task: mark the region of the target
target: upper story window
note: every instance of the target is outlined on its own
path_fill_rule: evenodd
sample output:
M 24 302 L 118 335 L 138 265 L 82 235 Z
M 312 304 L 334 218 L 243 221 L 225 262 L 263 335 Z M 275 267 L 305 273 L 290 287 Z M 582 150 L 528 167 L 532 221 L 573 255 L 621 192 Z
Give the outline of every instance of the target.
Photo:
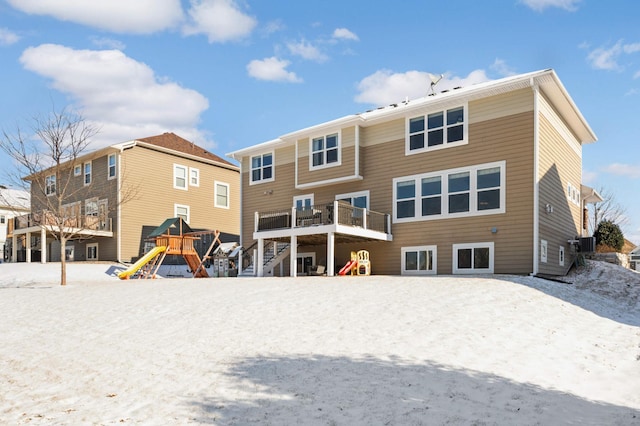
M 407 119 L 406 153 L 411 154 L 460 145 L 466 143 L 466 109 L 464 105 L 459 107 L 453 108 Z
M 314 138 L 311 139 L 311 168 L 319 168 L 336 165 L 340 165 L 340 154 L 339 143 L 340 137 L 338 133 L 328 135 Z
M 73 171 L 74 169 L 74 176 L 81 176 L 82 172 L 82 166 L 80 165 L 75 165 Z
M 174 189 L 180 189 L 187 190 L 187 167 L 176 164 L 173 165 L 174 185 Z
M 463 216 L 503 213 L 505 209 L 505 161 L 485 164 L 461 169 L 454 169 L 393 179 L 394 200 L 394 221 L 401 222 Z
M 6 217 L 4 215 L 0 215 L 0 224 L 5 224 L 6 220 Z
M 92 164 L 91 162 L 86 162 L 88 163 L 84 163 L 84 184 L 85 186 L 91 184 Z
M 273 181 L 274 177 L 273 162 L 273 153 L 269 153 L 251 157 L 251 183 L 258 183 L 270 181 Z
M 190 167 L 189 170 L 189 185 L 191 186 L 195 186 L 195 187 L 199 186 L 199 169 Z
M 56 194 L 56 175 L 50 175 L 45 177 L 45 193 L 47 196 Z
M 567 197 L 569 201 L 576 205 L 580 206 L 580 191 L 574 186 L 570 183 L 568 183 L 567 188 Z
M 229 208 L 229 183 L 220 182 L 216 181 L 214 184 L 215 188 L 214 201 L 214 206 L 221 208 Z
M 112 179 L 116 177 L 116 154 L 109 154 L 108 157 L 108 179 Z

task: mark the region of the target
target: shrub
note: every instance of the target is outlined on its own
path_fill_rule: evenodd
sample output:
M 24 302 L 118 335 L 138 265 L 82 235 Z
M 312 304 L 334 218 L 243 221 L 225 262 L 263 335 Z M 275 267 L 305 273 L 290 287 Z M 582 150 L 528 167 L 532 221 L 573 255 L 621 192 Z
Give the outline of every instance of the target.
M 597 245 L 606 245 L 616 250 L 614 251 L 620 251 L 624 244 L 624 237 L 618 225 L 608 220 L 605 220 L 599 223 L 594 233 Z

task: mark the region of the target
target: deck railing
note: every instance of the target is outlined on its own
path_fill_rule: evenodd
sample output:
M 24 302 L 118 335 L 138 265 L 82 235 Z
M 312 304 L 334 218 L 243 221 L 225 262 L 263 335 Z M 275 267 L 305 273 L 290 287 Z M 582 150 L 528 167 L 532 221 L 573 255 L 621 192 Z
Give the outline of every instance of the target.
M 294 228 L 336 224 L 361 228 L 390 234 L 390 215 L 354 206 L 345 202 L 335 201 L 331 203 L 313 205 L 303 209 L 294 208 L 285 210 L 275 210 L 255 213 L 255 224 L 254 228 L 256 232 L 290 228 Z
M 45 210 L 38 213 L 30 213 L 12 218 L 12 230 L 26 229 L 35 226 L 51 226 L 56 227 L 60 224 L 60 220 L 50 211 Z M 112 231 L 112 219 L 108 218 L 91 215 L 83 215 L 79 217 L 75 216 L 64 218 L 62 222 L 64 227 L 71 228 L 99 231 Z

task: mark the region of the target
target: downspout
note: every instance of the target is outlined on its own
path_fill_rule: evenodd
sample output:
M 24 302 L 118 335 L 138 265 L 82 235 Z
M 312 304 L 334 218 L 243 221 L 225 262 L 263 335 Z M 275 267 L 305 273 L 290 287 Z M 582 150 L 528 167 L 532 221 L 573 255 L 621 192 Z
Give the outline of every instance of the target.
M 355 153 L 354 176 L 358 176 L 360 175 L 359 171 L 360 165 L 360 127 L 357 123 L 355 126 Z
M 118 155 L 118 160 L 116 165 L 118 174 L 117 181 L 117 213 L 116 217 L 117 221 L 117 236 L 116 240 L 117 250 L 117 258 L 118 262 L 122 263 L 123 261 L 121 255 L 121 230 L 122 216 L 121 205 L 122 193 L 121 195 L 122 187 L 122 170 L 123 166 L 122 164 L 124 147 L 120 147 L 120 151 Z
M 533 90 L 534 100 L 534 132 L 533 137 L 534 141 L 533 166 L 534 191 L 533 198 L 533 270 L 532 275 L 537 275 L 539 268 L 538 262 L 539 256 L 539 188 L 539 115 L 539 88 L 532 77 L 531 79 L 531 85 Z

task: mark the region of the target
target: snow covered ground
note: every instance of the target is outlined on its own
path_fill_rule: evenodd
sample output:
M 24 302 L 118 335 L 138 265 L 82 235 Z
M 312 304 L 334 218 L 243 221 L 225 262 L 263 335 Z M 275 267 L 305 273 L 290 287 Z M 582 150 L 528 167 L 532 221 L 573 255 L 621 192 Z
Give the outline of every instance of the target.
M 119 265 L 70 263 L 67 287 L 59 287 L 59 264 L 0 264 L 0 424 L 101 424 L 344 425 L 640 425 L 640 274 L 604 263 L 593 262 L 565 279 L 569 284 L 529 277 L 506 276 L 474 277 L 344 277 L 169 279 L 121 281 L 114 277 Z

